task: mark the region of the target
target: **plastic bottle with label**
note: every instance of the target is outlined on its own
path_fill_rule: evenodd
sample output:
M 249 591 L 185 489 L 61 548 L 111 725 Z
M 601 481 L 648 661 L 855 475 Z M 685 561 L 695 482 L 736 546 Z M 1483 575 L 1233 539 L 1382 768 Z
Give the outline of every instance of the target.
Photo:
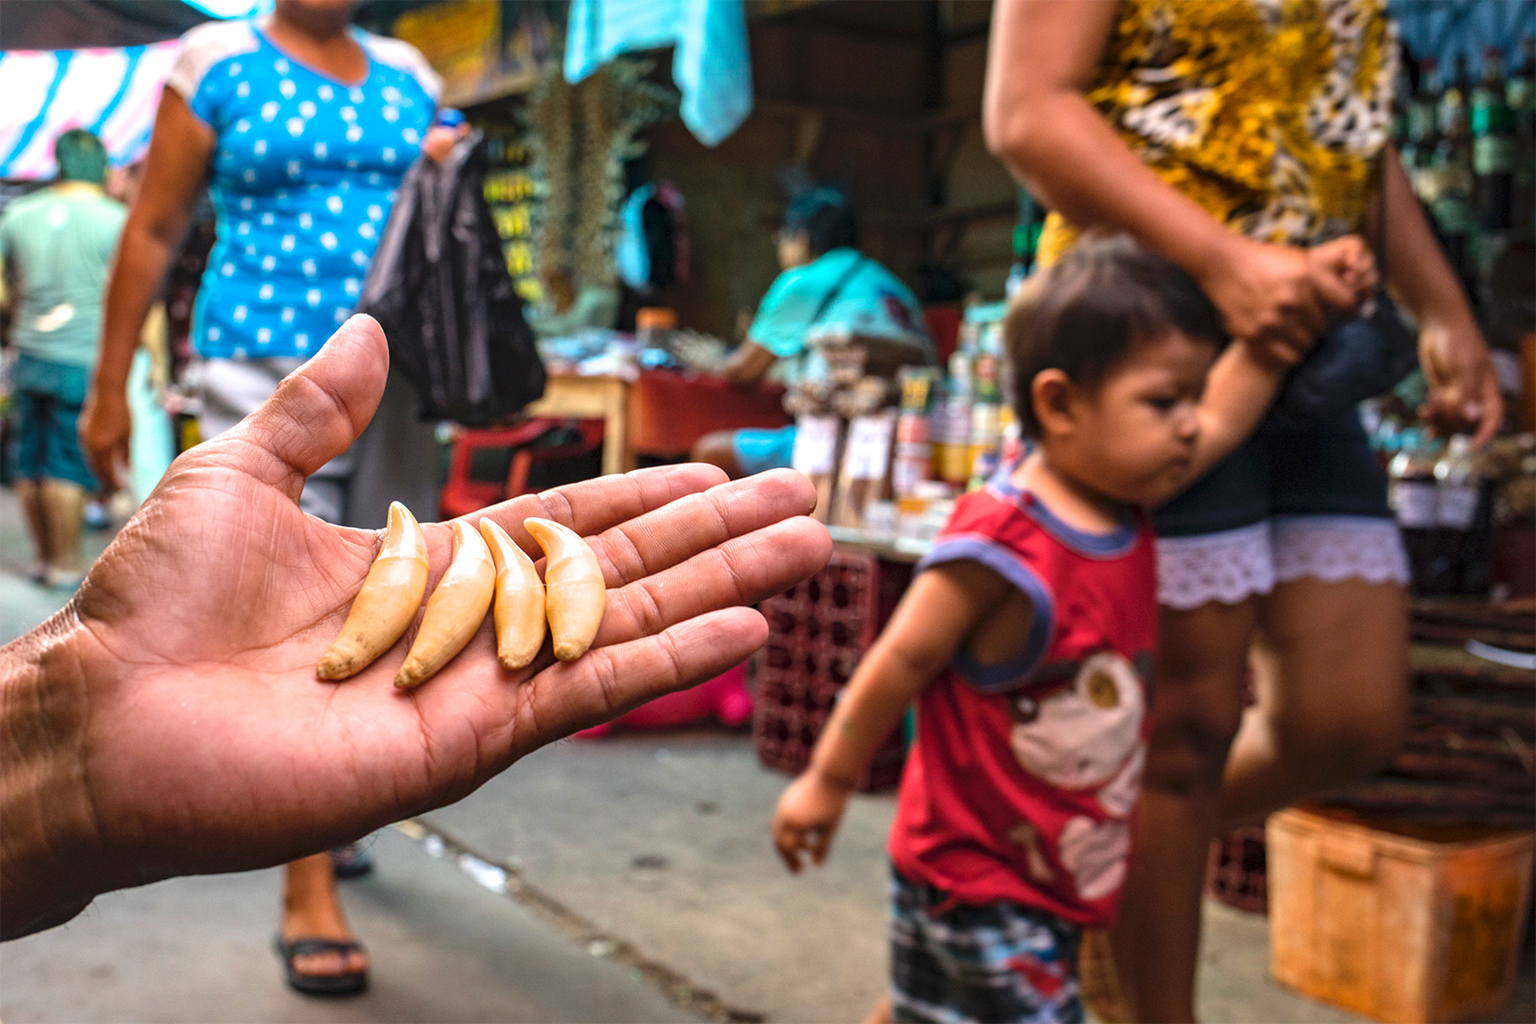
M 972 410 L 975 400 L 974 360 L 971 354 L 957 350 L 951 357 L 944 404 L 939 431 L 937 452 L 939 478 L 957 487 L 965 487 L 971 476 L 970 444 L 972 421 Z
M 932 478 L 934 465 L 932 418 L 940 383 L 936 367 L 904 367 L 898 374 L 901 397 L 900 415 L 896 426 L 896 442 L 892 473 L 893 491 L 898 500 L 914 492 L 918 483 Z

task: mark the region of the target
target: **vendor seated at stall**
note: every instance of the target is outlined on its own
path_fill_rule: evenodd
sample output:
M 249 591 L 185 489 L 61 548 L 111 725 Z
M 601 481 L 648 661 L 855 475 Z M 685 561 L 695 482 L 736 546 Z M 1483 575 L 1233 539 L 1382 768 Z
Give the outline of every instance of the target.
M 775 241 L 782 271 L 763 299 L 744 340 L 718 372 L 731 384 L 748 385 L 768 377 L 790 385 L 806 379 L 826 379 L 828 367 L 812 340 L 819 334 L 860 337 L 913 346 L 931 364 L 934 350 L 917 301 L 908 288 L 886 268 L 858 251 L 856 215 L 846 194 L 832 187 L 810 189 L 791 202 Z M 748 429 L 710 433 L 697 441 L 691 458 L 721 467 L 734 478 L 790 466 L 796 429 L 792 426 L 776 430 Z

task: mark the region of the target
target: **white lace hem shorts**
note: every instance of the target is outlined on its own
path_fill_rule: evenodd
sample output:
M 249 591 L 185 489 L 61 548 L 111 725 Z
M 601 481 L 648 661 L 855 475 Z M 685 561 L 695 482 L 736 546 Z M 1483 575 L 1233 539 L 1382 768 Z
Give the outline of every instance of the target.
M 1407 585 L 1410 565 L 1395 521 L 1374 516 L 1274 516 L 1249 526 L 1193 536 L 1158 538 L 1159 604 L 1179 610 L 1189 610 L 1211 602 L 1236 604 L 1251 596 L 1267 594 L 1278 584 L 1309 577 L 1328 583 L 1356 579 L 1375 584 L 1392 583 Z

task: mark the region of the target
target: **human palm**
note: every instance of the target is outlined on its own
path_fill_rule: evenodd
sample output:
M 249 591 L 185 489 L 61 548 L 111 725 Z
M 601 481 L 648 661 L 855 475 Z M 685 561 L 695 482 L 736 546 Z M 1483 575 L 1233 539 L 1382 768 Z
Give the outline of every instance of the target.
M 521 673 L 499 668 L 489 620 L 458 658 L 416 691 L 397 691 L 390 682 L 412 633 L 365 671 L 341 684 L 316 681 L 315 663 L 337 633 L 377 550 L 379 533 L 335 527 L 298 511 L 303 478 L 348 444 L 377 403 L 387 359 L 376 325 L 359 317 L 242 425 L 180 458 L 142 511 L 125 527 L 48 633 L 67 638 L 78 684 L 50 698 L 50 721 L 83 760 L 76 800 L 104 857 L 96 890 L 191 871 L 231 870 L 277 863 L 359 836 L 389 821 L 460 798 L 530 750 L 739 662 L 766 639 L 766 627 L 757 612 L 740 607 L 819 569 L 831 550 L 825 529 L 803 516 L 815 502 L 807 481 L 787 471 L 729 484 L 709 466 L 679 466 L 612 476 L 505 503 L 484 511 L 537 557 L 521 523 L 530 514 L 554 519 L 589 537 L 606 574 L 610 601 L 593 651 L 573 663 L 553 663 L 547 654 Z M 450 529 L 424 523 L 435 581 L 450 560 Z

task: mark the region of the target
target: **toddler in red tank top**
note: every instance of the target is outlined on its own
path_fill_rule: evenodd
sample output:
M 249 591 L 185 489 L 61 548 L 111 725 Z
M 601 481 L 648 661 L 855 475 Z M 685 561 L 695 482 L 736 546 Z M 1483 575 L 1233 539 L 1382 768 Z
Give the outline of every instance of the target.
M 913 700 L 918 704 L 917 733 L 904 773 L 889 845 L 893 874 L 891 1010 L 898 1021 L 1081 1021 L 1075 966 L 1079 930 L 1111 922 L 1124 876 L 1144 756 L 1157 615 L 1153 538 L 1142 511 L 1198 478 L 1256 427 L 1285 372 L 1246 343 L 1226 347 L 1221 317 L 1189 276 L 1171 262 L 1124 237 L 1087 242 L 1027 286 L 1010 311 L 1005 331 L 1014 404 L 1033 450 L 982 488 L 962 498 L 882 634 L 861 662 L 817 743 L 810 766 L 780 798 L 773 824 L 774 843 L 793 872 L 804 854 L 821 863 L 861 770 Z

